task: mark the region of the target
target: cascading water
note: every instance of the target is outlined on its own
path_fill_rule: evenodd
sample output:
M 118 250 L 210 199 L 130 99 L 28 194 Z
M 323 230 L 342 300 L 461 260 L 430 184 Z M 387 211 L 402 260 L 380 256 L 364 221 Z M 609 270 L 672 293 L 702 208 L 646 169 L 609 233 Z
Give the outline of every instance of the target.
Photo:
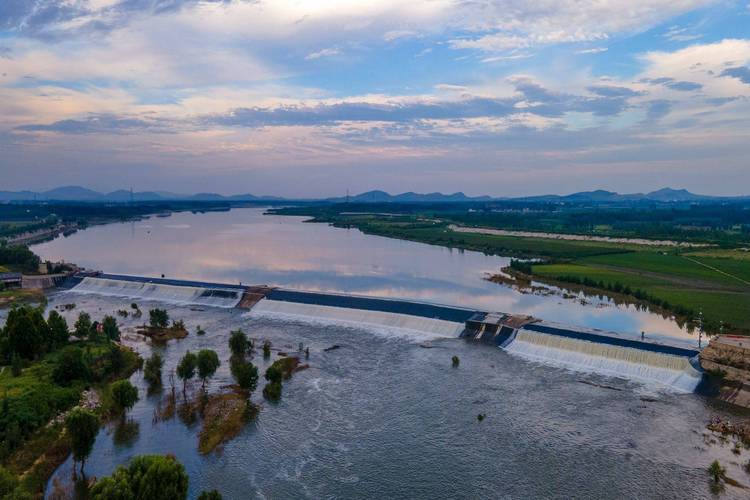
M 235 289 L 229 289 L 171 285 L 137 281 L 129 281 L 103 278 L 87 277 L 69 291 L 73 293 L 94 294 L 158 301 L 182 305 L 200 305 L 213 307 L 228 308 L 236 307 L 241 299 L 242 291 Z
M 513 341 L 503 348 L 508 352 L 530 359 L 558 365 L 580 371 L 601 373 L 605 375 L 624 378 L 667 387 L 680 392 L 693 392 L 701 381 L 702 374 L 694 369 L 690 363 L 689 358 L 637 349 L 587 341 L 530 331 L 520 330 Z
M 464 324 L 444 320 L 387 312 L 299 303 L 264 299 L 254 306 L 249 314 L 256 317 L 261 316 L 294 319 L 305 321 L 327 322 L 333 324 L 357 327 L 373 327 L 386 328 L 393 332 L 405 334 L 411 334 L 416 338 L 443 337 L 454 338 L 460 335 L 464 328 Z

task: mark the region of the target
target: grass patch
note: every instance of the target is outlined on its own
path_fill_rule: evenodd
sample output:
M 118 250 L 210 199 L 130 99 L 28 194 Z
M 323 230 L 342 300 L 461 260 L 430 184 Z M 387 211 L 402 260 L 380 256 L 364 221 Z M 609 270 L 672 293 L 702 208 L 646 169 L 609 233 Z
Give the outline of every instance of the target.
M 46 304 L 46 296 L 42 290 L 38 289 L 12 289 L 8 290 L 0 291 L 0 308 L 11 307 L 18 305 L 29 304 Z
M 203 410 L 203 422 L 199 437 L 199 453 L 208 454 L 224 443 L 234 438 L 243 430 L 247 423 L 255 418 L 260 409 L 248 400 L 246 393 L 240 390 L 235 390 L 230 392 L 212 395 L 208 396 L 208 400 Z

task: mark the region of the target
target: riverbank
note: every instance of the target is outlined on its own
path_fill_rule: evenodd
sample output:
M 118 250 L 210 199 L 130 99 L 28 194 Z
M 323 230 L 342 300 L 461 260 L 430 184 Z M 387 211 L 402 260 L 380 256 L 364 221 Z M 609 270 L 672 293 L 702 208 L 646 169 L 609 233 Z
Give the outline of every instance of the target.
M 513 234 L 500 234 L 493 230 L 463 228 L 460 232 L 454 231 L 448 222 L 432 218 L 391 215 L 387 217 L 370 214 L 333 214 L 314 207 L 274 210 L 273 213 L 295 215 L 308 212 L 313 218 L 309 222 L 327 223 L 338 228 L 356 228 L 364 233 L 504 256 L 535 260 L 528 268 L 529 279 L 536 283 L 559 287 L 578 288 L 583 285 L 591 292 L 606 296 L 630 297 L 633 303 L 645 304 L 657 311 L 668 311 L 685 324 L 696 324 L 701 314 L 703 326 L 709 332 L 731 331 L 750 335 L 750 261 L 745 258 L 746 252 L 690 246 L 705 244 L 687 242 L 684 249 L 671 240 L 671 246 L 645 245 L 641 242 L 609 241 L 597 238 L 583 239 L 548 238 Z

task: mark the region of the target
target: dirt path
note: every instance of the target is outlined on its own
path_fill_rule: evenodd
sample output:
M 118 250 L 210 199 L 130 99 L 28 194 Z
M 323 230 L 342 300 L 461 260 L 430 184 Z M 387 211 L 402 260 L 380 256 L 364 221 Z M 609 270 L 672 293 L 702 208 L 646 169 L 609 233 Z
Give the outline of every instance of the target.
M 587 264 L 588 266 L 615 271 L 627 274 L 651 278 L 663 281 L 667 284 L 672 284 L 694 289 L 716 291 L 721 291 L 747 293 L 749 290 L 719 283 L 692 278 L 682 277 L 637 269 L 615 266 L 599 264 Z
M 709 265 L 701 262 L 692 258 L 686 256 L 682 256 L 686 259 L 694 263 L 719 273 L 726 276 L 734 279 L 746 285 L 750 286 L 750 282 L 747 281 L 737 276 L 731 274 Z

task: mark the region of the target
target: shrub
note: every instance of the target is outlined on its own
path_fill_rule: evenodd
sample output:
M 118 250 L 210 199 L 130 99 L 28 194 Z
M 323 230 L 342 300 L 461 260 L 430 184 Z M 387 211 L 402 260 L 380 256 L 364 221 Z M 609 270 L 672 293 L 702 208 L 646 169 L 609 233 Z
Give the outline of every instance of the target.
M 262 347 L 263 351 L 263 357 L 265 358 L 269 358 L 271 353 L 271 345 L 270 341 L 266 340 L 265 340 Z
M 126 499 L 141 500 L 181 500 L 187 498 L 188 488 L 188 476 L 182 464 L 171 456 L 149 455 L 142 455 L 134 458 L 127 467 L 119 466 L 111 476 L 102 478 L 91 488 L 90 499 L 95 500 Z
M 151 327 L 158 328 L 167 328 L 169 324 L 169 317 L 168 312 L 164 309 L 160 309 L 156 308 L 149 311 L 149 323 Z
M 162 369 L 164 362 L 162 356 L 155 351 L 145 363 L 144 370 L 144 378 L 150 385 L 157 386 L 162 383 Z
M 21 375 L 23 370 L 23 362 L 21 358 L 18 354 L 14 352 L 11 356 L 11 373 L 13 377 L 17 377 Z
M 281 383 L 283 375 L 281 370 L 277 365 L 272 365 L 266 370 L 265 377 L 266 380 L 272 383 Z
M 273 401 L 277 401 L 281 398 L 282 388 L 282 384 L 279 382 L 271 382 L 266 384 L 263 390 L 263 396 L 267 399 Z
M 452 358 L 452 366 L 454 367 L 458 367 L 460 363 L 459 357 L 454 355 Z
M 249 342 L 247 337 L 245 333 L 240 329 L 231 332 L 229 340 L 229 346 L 231 351 L 233 355 L 238 356 L 243 356 L 249 348 Z
M 222 500 L 222 496 L 216 489 L 209 491 L 204 491 L 199 495 L 197 500 Z

